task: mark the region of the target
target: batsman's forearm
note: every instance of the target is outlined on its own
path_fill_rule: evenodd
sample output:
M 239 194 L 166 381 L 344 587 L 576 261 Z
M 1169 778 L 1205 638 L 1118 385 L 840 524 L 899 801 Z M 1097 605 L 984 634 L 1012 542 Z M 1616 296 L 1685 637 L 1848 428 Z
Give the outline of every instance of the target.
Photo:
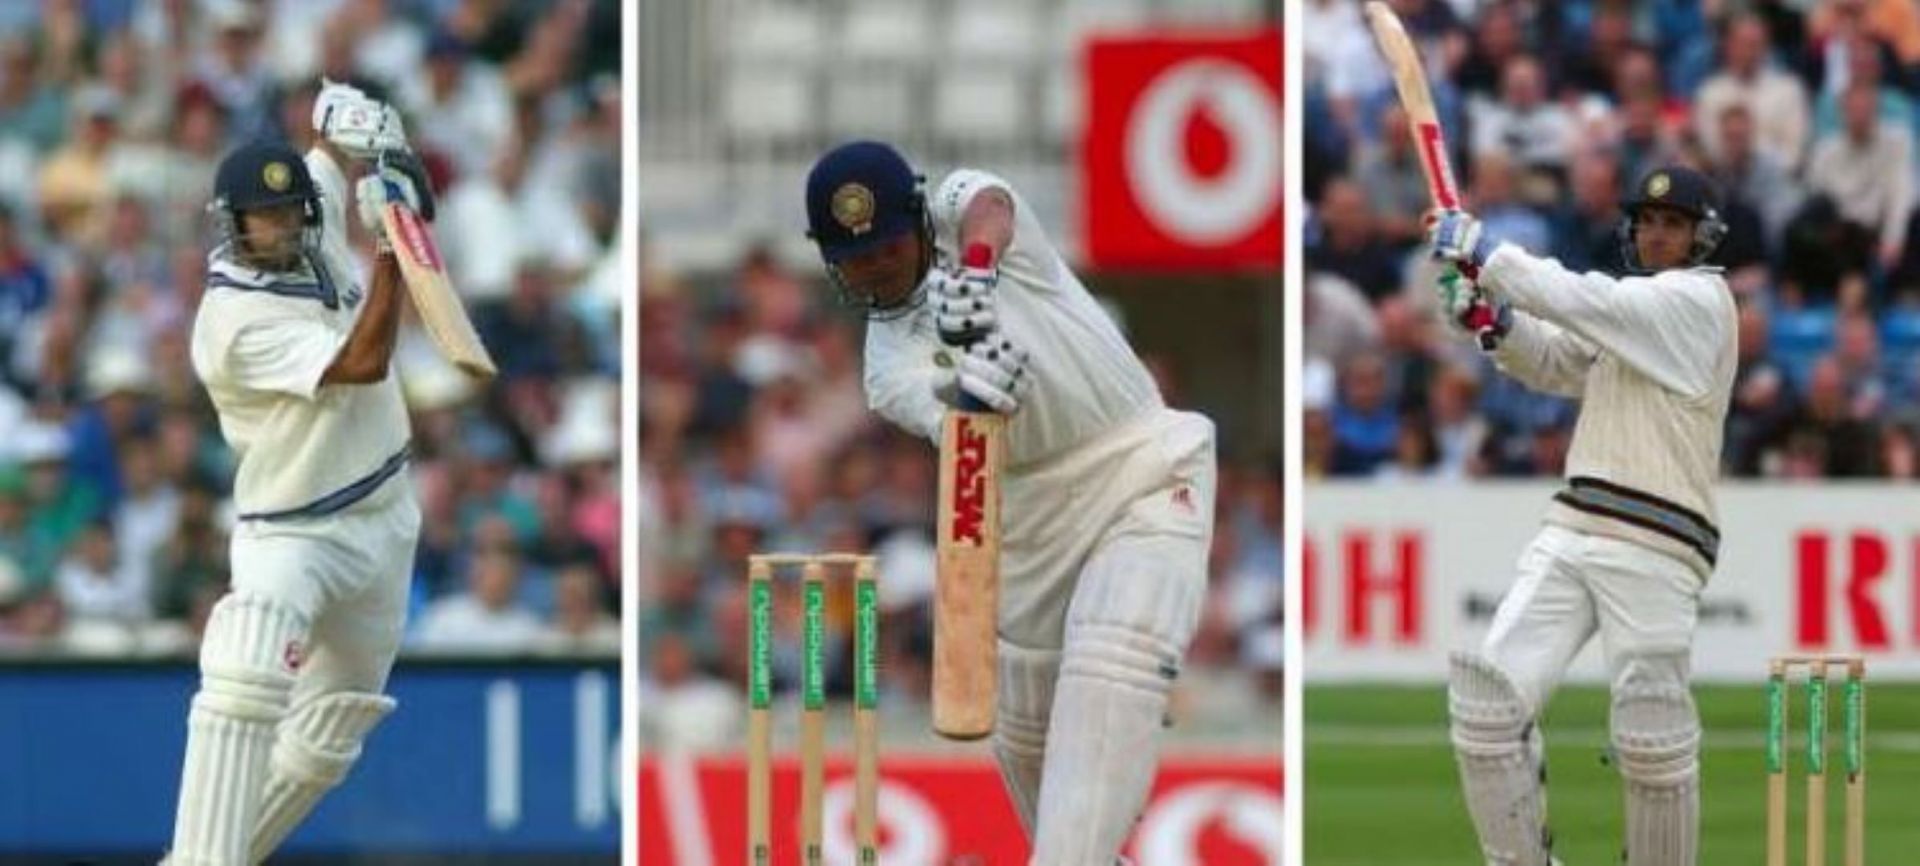
M 994 262 L 998 262 L 1013 238 L 1015 222 L 1014 204 L 1011 197 L 1005 190 L 989 187 L 974 195 L 962 215 L 959 230 L 960 250 L 965 250 L 977 244 L 987 246 L 992 250 Z
M 391 251 L 383 251 L 378 255 L 366 305 L 321 383 L 369 384 L 385 378 L 396 345 L 400 315 L 400 297 L 403 285 L 397 260 Z

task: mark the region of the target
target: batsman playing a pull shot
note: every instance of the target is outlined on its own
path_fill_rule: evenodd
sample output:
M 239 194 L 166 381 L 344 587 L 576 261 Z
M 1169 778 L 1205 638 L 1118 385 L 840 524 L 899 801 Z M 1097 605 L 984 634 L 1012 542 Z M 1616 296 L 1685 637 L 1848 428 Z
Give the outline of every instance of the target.
M 171 866 L 240 866 L 262 862 L 348 772 L 371 729 L 396 707 L 383 692 L 400 641 L 421 514 L 407 476 L 409 419 L 390 363 L 401 313 L 401 276 L 382 235 L 380 206 L 401 199 L 425 216 L 432 214 L 431 194 L 392 109 L 347 86 L 327 83 L 313 111 L 319 142 L 303 157 L 277 141 L 248 144 L 229 155 L 217 170 L 213 216 L 223 240 L 209 256 L 207 283 L 192 332 L 191 357 L 238 461 L 233 497 L 239 518 L 231 539 L 232 589 L 210 613 L 200 652 L 201 683 L 192 703 L 171 854 Z M 344 223 L 349 169 L 366 169 L 355 185 L 359 216 L 379 247 L 368 286 L 362 287 Z
M 1546 812 L 1544 749 L 1537 721 L 1572 658 L 1598 632 L 1611 680 L 1610 741 L 1625 788 L 1625 862 L 1633 866 L 1690 866 L 1696 861 L 1700 726 L 1690 690 L 1690 655 L 1700 592 L 1714 567 L 1719 542 L 1713 493 L 1736 362 L 1735 300 L 1718 269 L 1704 264 L 1726 234 L 1711 181 L 1691 169 L 1671 166 L 1642 177 L 1624 208 L 1621 233 L 1629 275 L 1580 274 L 1488 236 L 1465 211 L 1438 212 L 1427 236 L 1436 257 L 1478 274 L 1475 286 L 1451 268 L 1438 285 L 1444 313 L 1453 323 L 1473 323 L 1500 369 L 1533 389 L 1580 399 L 1581 409 L 1566 464 L 1567 486 L 1555 495 L 1479 650 L 1454 654 L 1449 689 L 1451 731 L 1466 800 L 1486 861 L 1501 866 L 1545 866 L 1553 861 Z
M 1002 582 L 998 629 L 999 691 L 993 746 L 1007 789 L 1032 843 L 1033 863 L 1048 866 L 1112 866 L 1149 791 L 1171 689 L 1202 609 L 1216 479 L 1213 424 L 1201 415 L 1170 410 L 1115 324 L 1057 253 L 1032 211 L 1004 181 L 980 170 L 956 169 L 927 196 L 908 161 L 887 144 L 855 141 L 824 154 L 812 169 L 806 191 L 810 233 L 843 300 L 864 310 L 870 321 L 865 350 L 865 386 L 870 407 L 905 430 L 938 442 L 944 415 L 968 395 L 1009 418 L 1002 496 Z

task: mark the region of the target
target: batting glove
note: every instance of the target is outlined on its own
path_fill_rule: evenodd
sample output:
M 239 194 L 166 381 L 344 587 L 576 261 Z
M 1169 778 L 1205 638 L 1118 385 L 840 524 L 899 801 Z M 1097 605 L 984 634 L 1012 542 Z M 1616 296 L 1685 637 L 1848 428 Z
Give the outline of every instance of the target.
M 962 408 L 962 396 L 972 398 L 995 412 L 1010 415 L 1017 411 L 1024 395 L 1031 387 L 1031 376 L 1027 368 L 1030 355 L 997 332 L 969 345 L 963 352 L 957 352 L 952 377 L 935 391 L 944 402 Z
M 1449 323 L 1462 330 L 1478 336 L 1483 349 L 1491 351 L 1510 330 L 1512 321 L 1511 308 L 1506 303 L 1491 300 L 1455 266 L 1449 266 L 1443 270 L 1435 286 L 1443 315 Z
M 396 171 L 411 183 L 406 189 L 412 208 L 425 222 L 433 222 L 437 210 L 435 193 L 424 163 L 417 154 L 409 150 L 389 150 L 381 153 L 378 158 L 378 169 L 383 172 Z
M 1485 235 L 1480 221 L 1465 211 L 1448 210 L 1440 211 L 1428 220 L 1427 238 L 1435 258 L 1476 269 L 1484 265 L 1494 248 L 1493 240 Z
M 363 91 L 349 85 L 325 80 L 315 102 L 311 120 L 315 131 L 354 159 L 369 160 L 384 151 L 403 151 L 409 149 L 398 112 L 391 107 L 369 97 Z
M 936 272 L 929 287 L 929 298 L 933 306 L 936 325 L 941 341 L 948 345 L 964 345 L 994 331 L 998 328 L 995 291 L 998 276 L 995 268 L 966 267 L 954 273 Z
M 421 214 L 423 198 L 411 177 L 397 168 L 383 164 L 375 170 L 364 175 L 355 182 L 355 190 L 358 215 L 364 228 L 383 245 L 388 243 L 383 218 L 384 207 L 390 203 L 401 203 Z

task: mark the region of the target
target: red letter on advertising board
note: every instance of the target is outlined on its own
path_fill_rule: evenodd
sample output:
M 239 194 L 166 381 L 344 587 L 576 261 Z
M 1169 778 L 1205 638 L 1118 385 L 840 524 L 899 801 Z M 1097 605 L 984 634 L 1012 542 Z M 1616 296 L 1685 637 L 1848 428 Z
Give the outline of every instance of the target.
M 1360 531 L 1346 538 L 1347 577 L 1346 636 L 1351 643 L 1363 643 L 1371 636 L 1370 602 L 1376 593 L 1392 599 L 1397 608 L 1395 639 L 1402 643 L 1415 643 L 1420 639 L 1422 555 L 1418 532 L 1404 531 L 1392 535 L 1391 544 L 1395 557 L 1390 571 L 1378 573 L 1373 569 L 1371 537 Z
M 1885 540 L 1870 532 L 1858 531 L 1849 535 L 1844 590 L 1847 615 L 1851 620 L 1858 645 L 1864 649 L 1888 649 L 1891 641 L 1882 605 L 1875 594 L 1875 585 L 1885 576 L 1890 558 Z M 1830 595 L 1832 591 L 1829 534 L 1817 531 L 1804 531 L 1796 539 L 1796 590 L 1798 613 L 1796 620 L 1796 642 L 1806 650 L 1831 646 L 1830 615 Z

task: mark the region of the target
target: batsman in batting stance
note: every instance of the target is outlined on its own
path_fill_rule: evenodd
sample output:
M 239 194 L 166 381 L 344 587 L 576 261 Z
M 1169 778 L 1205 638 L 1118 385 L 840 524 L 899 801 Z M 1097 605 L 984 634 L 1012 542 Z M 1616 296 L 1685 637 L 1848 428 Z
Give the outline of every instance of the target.
M 1453 264 L 1438 286 L 1446 318 L 1477 329 L 1500 369 L 1533 389 L 1580 399 L 1581 409 L 1566 464 L 1566 487 L 1555 495 L 1479 650 L 1453 655 L 1449 691 L 1451 732 L 1467 805 L 1488 864 L 1542 866 L 1553 862 L 1546 812 L 1544 749 L 1537 721 L 1573 656 L 1598 632 L 1611 678 L 1610 741 L 1625 788 L 1625 862 L 1634 866 L 1692 866 L 1697 848 L 1700 725 L 1690 690 L 1690 656 L 1700 593 L 1714 567 L 1720 541 L 1713 493 L 1736 362 L 1737 321 L 1734 299 L 1718 268 L 1704 264 L 1727 233 L 1710 180 L 1691 169 L 1669 166 L 1642 177 L 1625 207 L 1620 231 L 1628 275 L 1580 274 L 1490 237 L 1466 211 L 1438 211 L 1428 229 L 1433 255 Z
M 231 540 L 232 588 L 211 612 L 200 650 L 201 685 L 192 702 L 172 848 L 167 862 L 175 866 L 242 866 L 262 862 L 351 768 L 369 732 L 396 707 L 383 691 L 400 642 L 421 515 L 408 476 L 410 422 L 390 363 L 401 313 L 401 279 L 378 216 L 382 204 L 403 199 L 424 216 L 432 214 L 430 191 L 393 110 L 349 86 L 328 83 L 319 94 L 312 119 L 320 141 L 304 157 L 277 141 L 244 145 L 218 167 L 212 212 L 221 241 L 209 256 L 205 292 L 193 327 L 190 356 L 239 463 L 233 493 L 238 519 Z M 346 234 L 347 171 L 362 172 L 353 189 L 360 218 L 380 249 L 364 287 Z
M 1207 417 L 1167 409 L 1154 381 L 1106 312 L 1073 274 L 1020 196 L 996 176 L 969 168 L 953 171 L 927 196 L 909 163 L 888 144 L 857 141 L 829 151 L 814 165 L 805 188 L 810 233 L 843 300 L 864 310 L 870 320 L 865 347 L 865 386 L 870 407 L 904 429 L 937 442 L 944 417 L 969 397 L 1009 417 L 1002 499 L 1001 588 L 998 625 L 999 689 L 992 743 L 1007 789 L 1033 846 L 1032 863 L 1048 866 L 1113 866 L 1153 781 L 1168 698 L 1201 612 L 1211 534 L 1215 481 L 1214 430 Z

